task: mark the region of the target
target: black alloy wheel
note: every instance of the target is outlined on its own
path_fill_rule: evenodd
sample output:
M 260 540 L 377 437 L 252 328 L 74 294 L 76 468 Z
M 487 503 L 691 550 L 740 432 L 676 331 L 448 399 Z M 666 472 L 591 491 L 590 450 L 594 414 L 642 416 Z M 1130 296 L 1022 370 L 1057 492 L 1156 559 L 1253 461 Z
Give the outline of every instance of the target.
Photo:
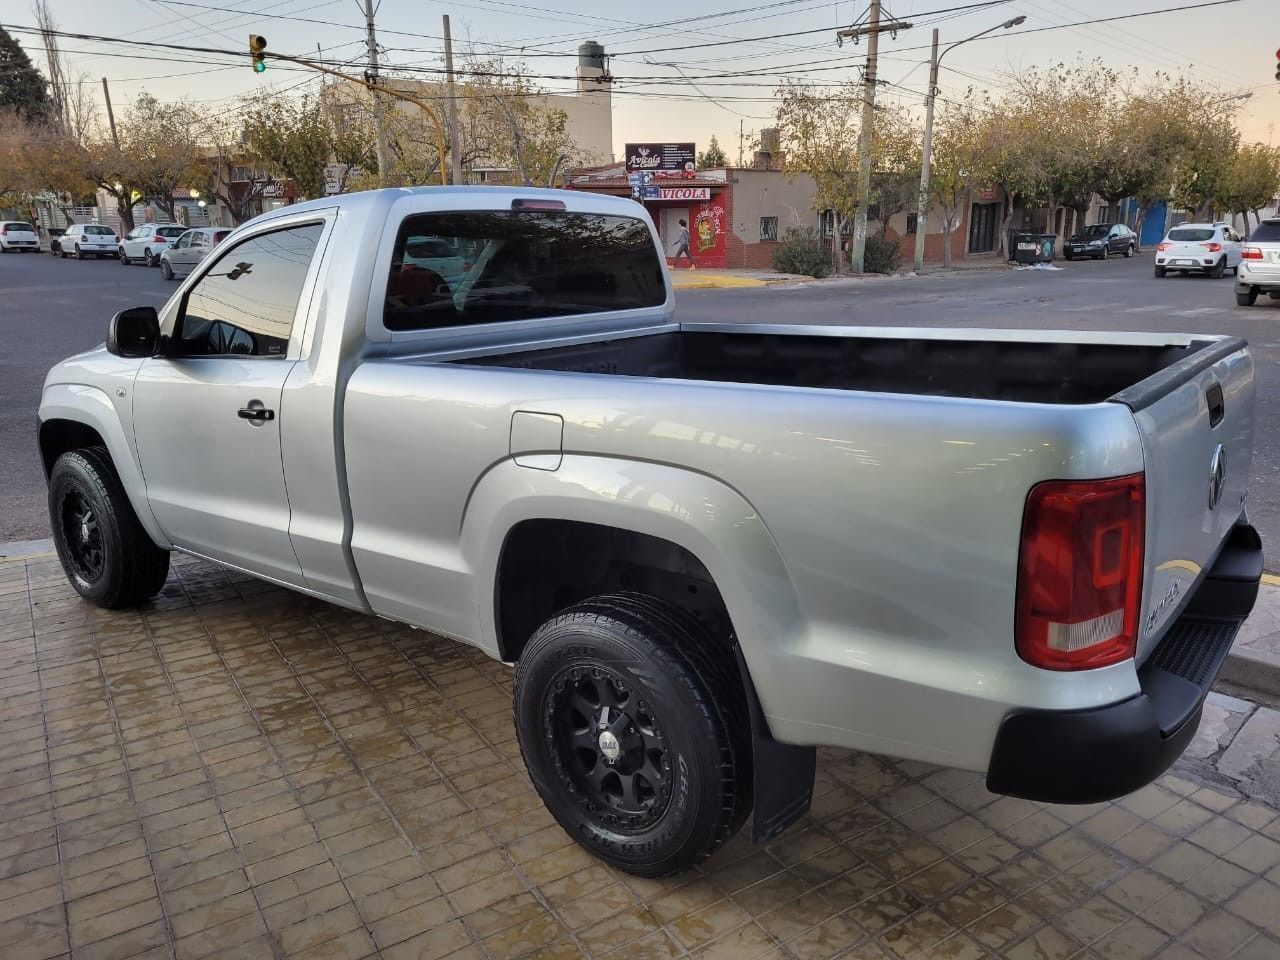
M 104 563 L 104 550 L 101 527 L 93 506 L 80 489 L 70 489 L 62 500 L 60 514 L 62 539 L 66 546 L 66 556 L 76 576 L 91 584 L 96 582 L 102 574 Z
M 552 682 L 552 694 L 547 697 L 544 731 L 548 752 L 556 757 L 560 775 L 588 812 L 615 829 L 634 830 L 652 823 L 664 812 L 671 798 L 671 763 L 662 731 L 651 705 L 618 673 L 604 666 L 566 668 Z

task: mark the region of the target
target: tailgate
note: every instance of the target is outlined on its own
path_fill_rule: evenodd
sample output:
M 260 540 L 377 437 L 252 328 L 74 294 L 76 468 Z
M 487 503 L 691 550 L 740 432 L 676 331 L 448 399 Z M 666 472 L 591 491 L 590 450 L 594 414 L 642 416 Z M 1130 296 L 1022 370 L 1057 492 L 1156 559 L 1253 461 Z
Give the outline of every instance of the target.
M 1111 398 L 1131 407 L 1142 441 L 1146 482 L 1146 530 L 1142 610 L 1137 647 L 1137 662 L 1142 663 L 1191 594 L 1243 512 L 1250 473 L 1254 422 L 1254 365 L 1243 338 L 1206 339 L 1201 349 Z

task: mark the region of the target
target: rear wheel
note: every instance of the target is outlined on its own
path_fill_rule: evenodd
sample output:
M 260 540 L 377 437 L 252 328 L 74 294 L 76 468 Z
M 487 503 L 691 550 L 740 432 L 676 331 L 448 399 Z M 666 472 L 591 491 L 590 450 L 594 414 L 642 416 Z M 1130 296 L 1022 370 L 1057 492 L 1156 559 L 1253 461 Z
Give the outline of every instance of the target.
M 1209 269 L 1208 274 L 1209 278 L 1218 279 L 1224 275 L 1226 263 L 1226 258 L 1224 257 L 1218 261 Z
M 65 573 L 80 596 L 100 607 L 117 609 L 140 605 L 161 589 L 168 574 L 169 553 L 155 545 L 142 527 L 127 498 L 105 448 L 93 447 L 62 454 L 55 463 L 49 479 L 49 510 L 54 542 Z
M 76 259 L 80 260 L 84 260 L 85 256 L 78 243 L 74 245 L 74 252 Z
M 1130 258 L 1134 255 L 1135 251 L 1135 245 L 1131 242 L 1126 248 L 1124 254 L 1124 258 Z
M 1164 266 L 1156 265 L 1154 268 L 1154 276 L 1157 278 L 1164 278 L 1166 275 L 1166 269 Z
M 1237 291 L 1235 295 L 1237 304 L 1243 306 L 1251 306 L 1255 304 L 1259 293 L 1255 289 L 1251 289 L 1246 292 L 1241 292 Z
M 574 839 L 608 864 L 638 875 L 656 877 L 684 871 L 703 861 L 739 828 L 750 811 L 750 718 L 734 659 L 684 610 L 645 595 L 622 593 L 600 596 L 565 609 L 536 631 L 520 657 L 515 680 L 514 715 L 521 750 L 533 783 L 551 813 Z

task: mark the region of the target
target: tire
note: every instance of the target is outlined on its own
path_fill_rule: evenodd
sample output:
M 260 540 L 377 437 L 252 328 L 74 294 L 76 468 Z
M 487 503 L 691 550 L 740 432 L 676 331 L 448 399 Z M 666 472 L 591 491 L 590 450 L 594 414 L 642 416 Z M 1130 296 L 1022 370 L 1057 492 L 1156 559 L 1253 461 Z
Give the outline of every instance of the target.
M 577 842 L 611 866 L 643 877 L 660 877 L 688 870 L 708 857 L 740 827 L 751 810 L 750 718 L 735 659 L 728 649 L 720 649 L 698 621 L 677 607 L 642 594 L 621 593 L 600 596 L 569 607 L 541 626 L 530 639 L 517 665 L 513 713 L 522 755 L 535 787 L 552 815 Z
M 1207 275 L 1213 279 L 1219 279 L 1224 275 L 1226 263 L 1225 256 L 1218 261 L 1207 271 Z
M 84 260 L 85 256 L 78 244 L 74 244 L 74 255 L 77 260 Z
M 1258 298 L 1258 291 L 1251 289 L 1244 293 L 1236 292 L 1235 296 L 1237 305 L 1244 306 L 1253 306 Z
M 144 255 L 143 260 L 146 267 L 154 267 L 157 265 L 151 250 L 149 248 L 144 250 Z
M 105 447 L 90 447 L 62 454 L 54 464 L 49 481 L 49 510 L 54 542 L 65 573 L 77 592 L 94 605 L 109 609 L 121 609 L 140 605 L 160 591 L 168 574 L 169 553 L 155 545 L 141 526 L 129 502 Z
M 1072 261 L 1073 257 L 1071 253 L 1064 251 L 1063 259 L 1067 261 Z
M 1101 252 L 1099 255 L 1099 259 L 1105 261 L 1109 259 L 1110 255 L 1110 249 L 1108 244 L 1104 243 L 1102 247 Z
M 1155 278 L 1164 278 L 1167 272 L 1165 267 L 1158 265 L 1154 266 L 1154 274 Z
M 168 262 L 162 259 L 160 262 L 160 270 L 162 278 L 167 281 L 174 279 L 174 274 L 170 265 Z
M 1125 258 L 1130 258 L 1134 255 L 1135 251 L 1135 247 L 1133 243 L 1130 243 L 1123 254 Z
M 127 266 L 131 264 L 131 260 L 126 254 L 122 246 L 118 251 L 118 259 L 122 265 Z

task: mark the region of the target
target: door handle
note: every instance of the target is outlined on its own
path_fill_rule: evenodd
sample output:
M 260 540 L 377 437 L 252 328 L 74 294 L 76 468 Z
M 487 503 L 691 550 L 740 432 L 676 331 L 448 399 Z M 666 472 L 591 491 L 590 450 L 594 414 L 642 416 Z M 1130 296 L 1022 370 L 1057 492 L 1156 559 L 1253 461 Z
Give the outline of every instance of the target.
M 238 409 L 238 416 L 243 419 L 261 422 L 274 420 L 275 414 L 274 410 L 259 406 L 251 406 Z

